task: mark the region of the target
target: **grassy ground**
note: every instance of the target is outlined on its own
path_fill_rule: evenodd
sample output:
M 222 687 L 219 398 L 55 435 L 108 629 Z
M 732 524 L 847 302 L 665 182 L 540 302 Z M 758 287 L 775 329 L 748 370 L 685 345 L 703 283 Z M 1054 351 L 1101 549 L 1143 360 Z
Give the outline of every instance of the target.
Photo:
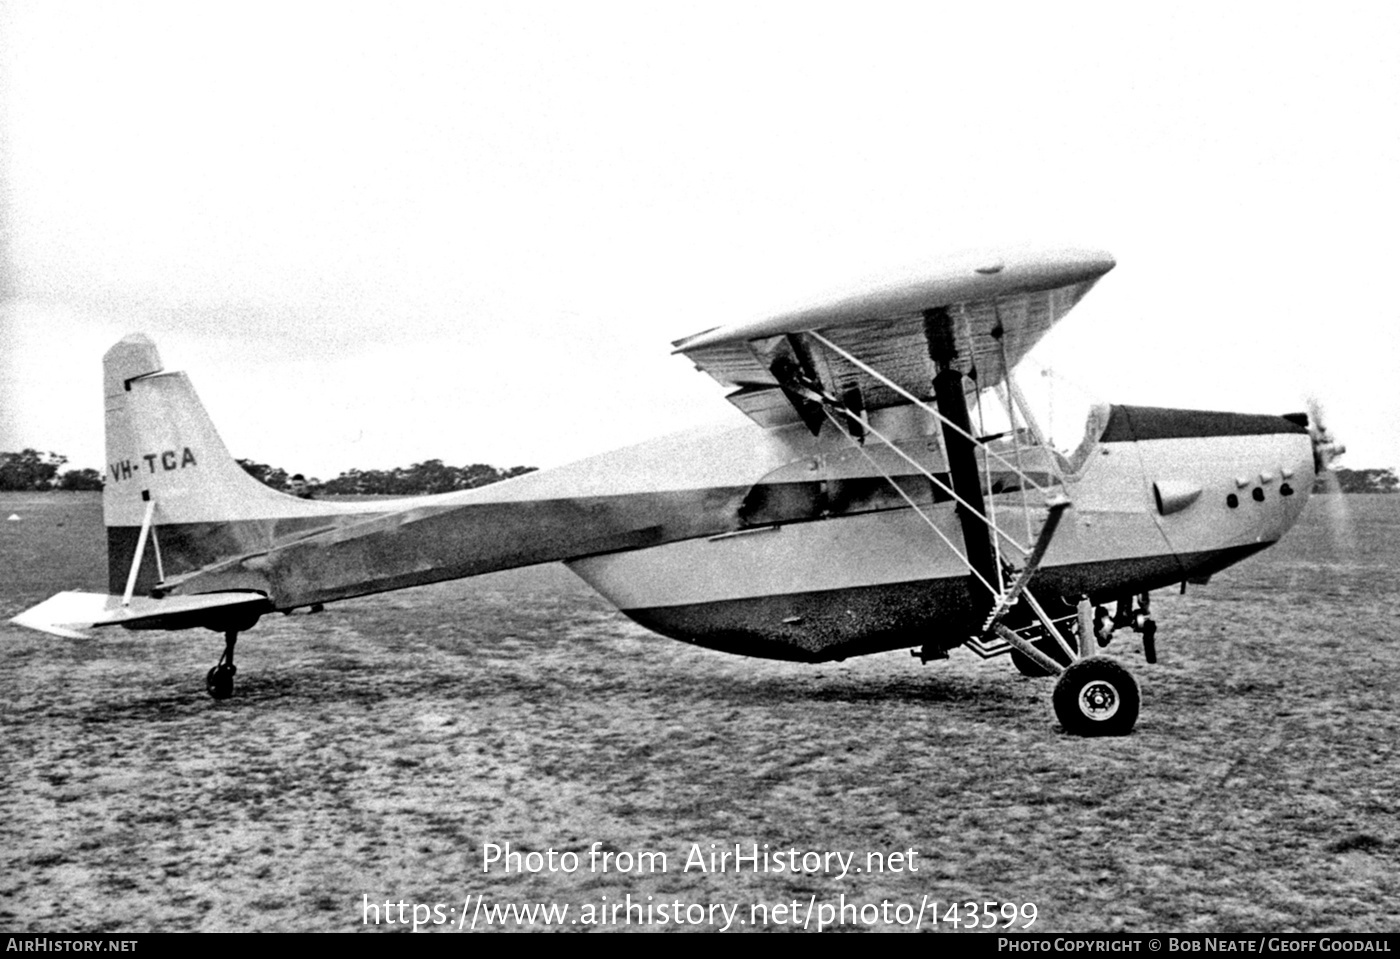
M 364 902 L 442 903 L 455 923 L 465 897 L 569 904 L 573 912 L 621 900 L 739 905 L 782 902 L 923 904 L 967 900 L 1036 904 L 1036 931 L 1139 930 L 1180 931 L 1394 930 L 1400 927 L 1400 830 L 1396 824 L 1399 648 L 1392 619 L 1400 554 L 1400 497 L 1346 497 L 1355 529 L 1349 542 L 1323 521 L 1336 498 L 1317 499 L 1285 542 L 1184 595 L 1155 596 L 1161 662 L 1147 667 L 1133 638 L 1109 649 L 1133 669 L 1144 690 L 1144 714 L 1131 738 L 1096 742 L 1064 736 L 1049 709 L 1050 681 L 1022 679 L 1004 659 L 985 663 L 964 652 L 926 668 L 899 653 L 816 667 L 737 659 L 660 639 L 627 622 L 559 566 L 501 574 L 340 604 L 317 616 L 267 619 L 239 641 L 238 696 L 214 703 L 202 685 L 222 646 L 215 633 L 120 633 L 72 642 L 0 625 L 0 927 L 15 931 L 363 929 Z M 7 617 L 61 588 L 103 589 L 106 577 L 96 497 L 0 494 L 0 616 Z M 687 851 L 711 846 L 848 853 L 917 851 L 916 871 L 818 874 L 684 871 Z M 482 873 L 482 847 L 509 842 L 513 850 L 571 850 L 583 856 L 578 872 Z M 587 852 L 595 841 L 610 852 L 666 852 L 666 873 L 590 872 Z

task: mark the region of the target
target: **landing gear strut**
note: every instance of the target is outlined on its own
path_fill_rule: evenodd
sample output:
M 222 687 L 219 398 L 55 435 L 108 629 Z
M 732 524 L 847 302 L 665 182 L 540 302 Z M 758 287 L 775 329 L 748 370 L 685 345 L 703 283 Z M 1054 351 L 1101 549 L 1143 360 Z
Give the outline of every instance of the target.
M 1136 609 L 1133 596 L 1118 599 L 1116 612 L 1110 617 L 1107 609 L 1101 606 L 1095 610 L 1094 631 L 1099 647 L 1107 647 L 1116 629 L 1128 627 L 1142 635 L 1144 656 L 1147 663 L 1152 664 L 1157 662 L 1155 642 L 1157 625 L 1150 613 L 1150 594 L 1144 593 L 1136 597 Z
M 234 677 L 237 671 L 234 661 L 234 650 L 238 634 L 237 630 L 227 630 L 225 634 L 225 648 L 217 665 L 208 672 L 206 679 L 207 690 L 210 696 L 217 700 L 227 699 L 232 696 L 234 685 Z
M 1029 677 L 1044 677 L 1054 674 L 1017 649 L 1013 648 L 1010 654 L 1011 661 L 1021 675 Z M 1055 641 L 1047 636 L 1032 640 L 1032 644 L 1043 653 L 1065 666 L 1069 665 L 1069 658 Z

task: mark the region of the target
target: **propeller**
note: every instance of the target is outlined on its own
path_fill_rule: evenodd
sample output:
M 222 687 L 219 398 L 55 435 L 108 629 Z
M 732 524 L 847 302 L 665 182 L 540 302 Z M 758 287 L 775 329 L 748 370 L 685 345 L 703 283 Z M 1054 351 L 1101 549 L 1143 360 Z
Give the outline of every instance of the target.
M 1320 492 L 1326 494 L 1322 504 L 1332 533 L 1333 546 L 1349 553 L 1354 549 L 1355 541 L 1347 501 L 1333 468 L 1335 461 L 1344 455 L 1346 447 L 1338 442 L 1327 427 L 1327 418 L 1321 403 L 1315 396 L 1307 399 L 1308 428 L 1312 443 L 1316 477 L 1323 487 Z
M 1325 474 L 1332 477 L 1332 481 L 1335 485 L 1335 478 L 1332 474 L 1332 463 L 1346 453 L 1346 447 L 1337 442 L 1325 425 L 1326 417 L 1321 404 L 1315 397 L 1309 397 L 1307 402 L 1308 410 L 1308 426 L 1313 448 L 1315 471 L 1320 478 Z

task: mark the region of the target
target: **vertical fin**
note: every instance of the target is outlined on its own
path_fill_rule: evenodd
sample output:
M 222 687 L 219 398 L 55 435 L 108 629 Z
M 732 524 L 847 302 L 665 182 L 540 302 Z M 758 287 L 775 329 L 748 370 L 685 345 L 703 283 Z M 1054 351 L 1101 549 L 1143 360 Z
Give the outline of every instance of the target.
M 108 533 L 108 562 L 111 593 L 126 595 L 128 576 L 140 540 L 142 548 L 133 592 L 144 595 L 160 578 L 154 550 L 141 534 L 148 509 L 154 504 L 154 524 L 170 531 L 168 537 L 150 529 L 167 549 L 167 573 L 179 573 L 269 545 L 276 521 L 316 517 L 339 511 L 329 504 L 306 501 L 275 491 L 249 476 L 231 456 L 184 373 L 165 372 L 153 341 L 141 334 L 130 334 L 112 347 L 103 359 L 106 427 L 106 466 L 103 499 L 104 520 Z

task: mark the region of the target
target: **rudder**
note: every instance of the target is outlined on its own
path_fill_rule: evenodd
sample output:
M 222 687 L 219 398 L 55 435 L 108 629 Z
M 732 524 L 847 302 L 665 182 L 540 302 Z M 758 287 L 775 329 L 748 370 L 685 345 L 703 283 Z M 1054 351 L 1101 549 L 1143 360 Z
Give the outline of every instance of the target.
M 176 566 L 186 570 L 246 552 L 265 539 L 271 522 L 325 515 L 326 507 L 280 493 L 251 478 L 229 453 L 185 374 L 165 371 L 154 343 L 143 334 L 130 334 L 112 347 L 104 357 L 106 468 L 103 498 L 104 521 L 108 534 L 109 585 L 113 593 L 122 594 L 149 509 L 155 537 L 144 550 L 136 588 L 143 593 L 161 580 L 157 558 L 162 534 L 168 542 Z

